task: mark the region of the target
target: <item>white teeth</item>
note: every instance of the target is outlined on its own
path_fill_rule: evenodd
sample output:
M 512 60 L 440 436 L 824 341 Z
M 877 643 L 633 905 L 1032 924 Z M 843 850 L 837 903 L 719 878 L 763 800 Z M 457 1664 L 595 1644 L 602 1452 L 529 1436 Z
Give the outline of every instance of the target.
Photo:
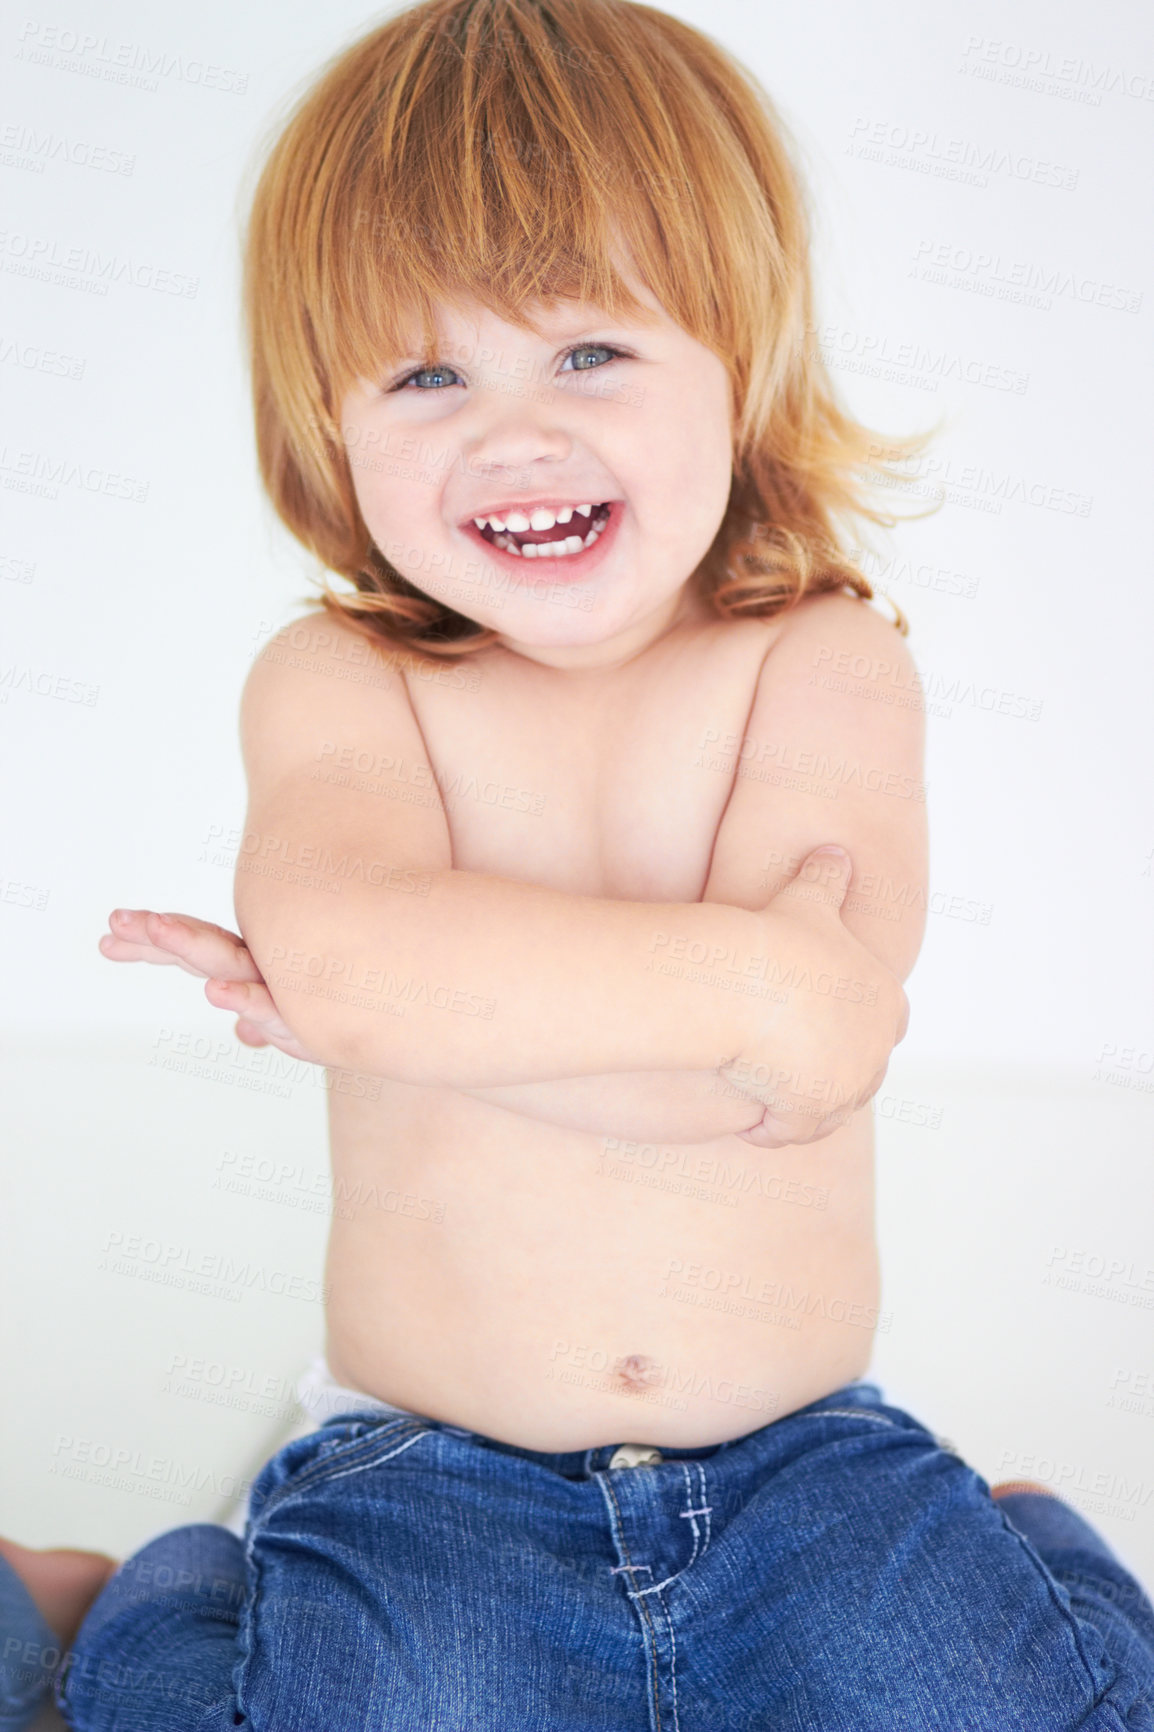
M 546 543 L 530 543 L 520 546 L 507 534 L 496 535 L 494 545 L 519 557 L 535 559 L 543 556 L 561 558 L 576 554 L 590 547 L 602 533 L 609 518 L 603 517 L 597 519 L 595 524 L 584 537 L 574 534 L 562 540 Z
M 556 525 L 570 523 L 575 513 L 590 518 L 594 508 L 592 504 L 584 503 L 574 506 L 566 506 L 556 511 L 543 507 L 535 507 L 529 516 L 520 511 L 512 511 L 505 520 L 497 515 L 475 517 L 473 521 L 477 528 L 483 531 L 486 525 L 490 525 L 495 533 L 502 533 L 507 530 L 516 533 L 523 533 L 530 529 L 538 532 L 552 528 Z
M 575 533 L 551 542 L 518 544 L 513 535 L 531 527 L 538 531 L 552 527 L 555 522 L 568 522 L 576 515 L 592 516 L 594 508 L 591 504 L 564 508 L 555 514 L 543 507 L 534 509 L 531 523 L 522 513 L 512 512 L 505 522 L 496 517 L 473 519 L 477 527 L 483 529 L 486 523 L 491 524 L 494 531 L 493 544 L 518 557 L 534 559 L 544 556 L 558 558 L 572 556 L 590 547 L 603 531 L 609 520 L 608 510 L 597 516 L 586 534 Z

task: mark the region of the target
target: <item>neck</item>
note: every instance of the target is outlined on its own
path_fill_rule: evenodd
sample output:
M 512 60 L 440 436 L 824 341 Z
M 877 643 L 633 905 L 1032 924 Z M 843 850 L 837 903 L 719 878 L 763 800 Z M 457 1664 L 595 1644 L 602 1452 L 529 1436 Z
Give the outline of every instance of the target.
M 594 644 L 554 646 L 525 645 L 502 637 L 500 646 L 507 652 L 546 668 L 571 675 L 612 673 L 635 661 L 673 632 L 687 625 L 704 623 L 715 617 L 698 595 L 692 583 L 688 582 L 652 612 L 609 639 Z

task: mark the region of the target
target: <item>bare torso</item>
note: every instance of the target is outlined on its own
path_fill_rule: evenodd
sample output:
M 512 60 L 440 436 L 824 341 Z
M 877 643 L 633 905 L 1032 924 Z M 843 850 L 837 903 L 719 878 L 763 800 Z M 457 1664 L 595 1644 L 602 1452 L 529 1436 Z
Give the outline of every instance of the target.
M 880 1292 L 873 1223 L 873 1122 L 869 1106 L 821 1142 L 766 1151 L 738 1138 L 761 1112 L 710 1072 L 663 1074 L 642 1113 L 635 1086 L 614 1075 L 532 1087 L 563 1089 L 583 1129 L 556 1126 L 517 1108 L 532 1091 L 458 1092 L 382 1080 L 373 1098 L 329 1091 L 335 1202 L 328 1261 L 328 1358 L 338 1381 L 401 1406 L 529 1448 L 564 1451 L 624 1440 L 691 1447 L 740 1436 L 862 1375 L 869 1363 Z M 701 770 L 708 740 L 743 731 L 763 659 L 781 625 L 754 620 L 680 627 L 619 675 L 558 682 L 553 672 L 496 648 L 466 663 L 480 675 L 475 689 L 409 678 L 412 701 L 444 799 L 455 867 L 613 899 L 699 902 L 733 778 Z

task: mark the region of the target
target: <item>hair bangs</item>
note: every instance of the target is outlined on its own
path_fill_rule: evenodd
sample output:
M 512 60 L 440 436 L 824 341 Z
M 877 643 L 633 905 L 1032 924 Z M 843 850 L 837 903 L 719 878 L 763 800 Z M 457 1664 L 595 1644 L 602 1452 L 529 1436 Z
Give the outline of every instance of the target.
M 384 90 L 357 115 L 334 113 L 326 179 L 311 189 L 325 210 L 316 281 L 302 287 L 332 397 L 397 354 L 435 356 L 437 306 L 474 300 L 509 322 L 532 325 L 531 305 L 568 299 L 602 306 L 610 316 L 647 317 L 617 267 L 626 258 L 673 319 L 699 340 L 723 350 L 737 333 L 723 329 L 726 294 L 715 278 L 716 262 L 732 252 L 732 236 L 719 233 L 718 206 L 745 241 L 749 266 L 785 281 L 776 235 L 733 141 L 719 133 L 715 116 L 671 45 L 662 65 L 637 65 L 636 44 L 613 41 L 614 8 L 584 3 L 555 6 L 566 18 L 563 36 L 543 7 L 509 0 L 480 0 L 471 6 L 440 6 L 414 44 L 387 103 Z M 702 166 L 727 153 L 724 203 L 702 181 Z M 381 84 L 391 82 L 387 56 L 382 56 Z M 736 202 L 734 180 L 749 182 Z M 672 82 L 682 100 L 670 104 Z
M 270 152 L 253 200 L 246 247 L 245 287 L 261 475 L 282 520 L 326 565 L 356 585 L 354 598 L 323 590 L 322 603 L 393 643 L 454 656 L 495 636 L 414 588 L 375 549 L 360 516 L 338 422 L 340 401 L 354 379 L 376 380 L 400 356 L 438 361 L 438 308 L 471 302 L 535 331 L 534 303 L 585 302 L 629 320 L 649 317 L 621 273 L 633 271 L 677 324 L 720 357 L 730 373 L 734 414 L 734 489 L 716 544 L 694 578 L 719 614 L 772 613 L 816 588 L 872 589 L 841 549 L 839 525 L 861 517 L 889 525 L 896 521 L 865 498 L 871 477 L 894 486 L 893 463 L 920 450 L 932 434 L 881 442 L 840 407 L 814 344 L 807 216 L 781 121 L 754 76 L 700 31 L 634 0 L 427 0 L 396 15 L 335 59 L 300 102 Z

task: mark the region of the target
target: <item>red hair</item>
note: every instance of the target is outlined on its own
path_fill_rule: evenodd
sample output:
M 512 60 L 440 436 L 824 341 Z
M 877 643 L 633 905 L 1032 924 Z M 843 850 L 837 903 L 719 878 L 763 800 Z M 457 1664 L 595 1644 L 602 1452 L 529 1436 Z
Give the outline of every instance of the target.
M 374 546 L 359 511 L 336 414 L 348 385 L 403 349 L 415 314 L 432 360 L 437 303 L 467 297 L 526 327 L 531 303 L 571 297 L 603 306 L 609 317 L 645 315 L 612 262 L 612 228 L 619 227 L 642 278 L 673 321 L 721 358 L 730 373 L 735 413 L 732 489 L 722 525 L 692 580 L 718 617 L 770 616 L 814 591 L 850 589 L 868 601 L 874 590 L 849 556 L 855 518 L 891 527 L 898 519 L 870 501 L 873 486 L 901 484 L 900 462 L 923 449 L 935 432 L 884 441 L 840 407 L 813 333 L 807 215 L 779 116 L 752 74 L 703 32 L 635 0 L 427 0 L 392 17 L 332 61 L 298 103 L 269 151 L 253 198 L 245 246 L 244 290 L 260 471 L 276 511 L 295 536 L 356 591 L 338 594 L 324 581 L 321 604 L 396 648 L 454 660 L 497 636 L 411 585 Z

